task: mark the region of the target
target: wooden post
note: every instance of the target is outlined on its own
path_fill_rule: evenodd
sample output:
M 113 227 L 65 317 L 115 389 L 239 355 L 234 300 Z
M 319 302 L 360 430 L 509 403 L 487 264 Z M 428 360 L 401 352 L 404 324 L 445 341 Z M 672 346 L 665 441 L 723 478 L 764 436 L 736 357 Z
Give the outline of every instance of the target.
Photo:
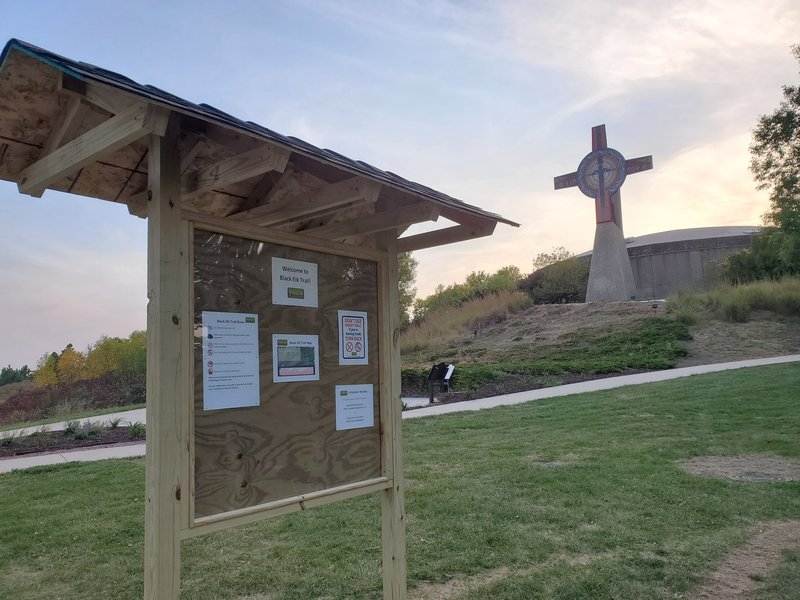
M 176 600 L 180 593 L 180 555 L 181 497 L 188 498 L 188 490 L 181 490 L 181 444 L 186 432 L 182 424 L 183 405 L 186 401 L 186 371 L 191 365 L 190 356 L 185 356 L 184 337 L 190 333 L 189 224 L 181 219 L 180 202 L 180 159 L 178 150 L 179 118 L 173 114 L 164 136 L 151 135 L 149 152 L 149 188 L 151 195 L 148 212 L 148 291 L 147 332 L 147 397 L 146 408 L 147 430 L 146 461 L 144 599 L 149 600 Z
M 398 344 L 400 322 L 399 303 L 397 247 L 396 232 L 391 230 L 382 236 L 381 245 L 387 254 L 386 268 L 382 269 L 381 288 L 382 332 L 384 349 L 382 371 L 382 410 L 384 445 L 384 472 L 394 484 L 382 492 L 382 523 L 383 587 L 385 600 L 405 600 L 407 596 L 406 565 L 404 479 L 404 468 L 402 440 L 402 413 L 400 379 L 400 354 Z

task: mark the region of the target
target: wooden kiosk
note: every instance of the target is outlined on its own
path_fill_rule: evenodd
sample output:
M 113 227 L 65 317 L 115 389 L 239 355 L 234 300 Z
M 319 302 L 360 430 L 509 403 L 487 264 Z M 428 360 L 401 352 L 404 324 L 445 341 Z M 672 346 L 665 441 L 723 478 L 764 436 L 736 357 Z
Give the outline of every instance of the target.
M 13 39 L 4 48 L 0 62 L 0 177 L 17 183 L 21 193 L 37 197 L 52 189 L 125 204 L 132 215 L 148 218 L 147 427 L 145 542 L 145 599 L 176 599 L 180 593 L 180 544 L 183 539 L 364 494 L 382 494 L 384 598 L 399 599 L 406 597 L 403 473 L 398 338 L 397 254 L 490 235 L 498 223 L 516 224 L 391 173 L 236 118 L 207 105 L 193 103 L 86 63 L 73 61 Z M 413 223 L 436 220 L 441 215 L 455 224 L 432 232 L 400 237 Z

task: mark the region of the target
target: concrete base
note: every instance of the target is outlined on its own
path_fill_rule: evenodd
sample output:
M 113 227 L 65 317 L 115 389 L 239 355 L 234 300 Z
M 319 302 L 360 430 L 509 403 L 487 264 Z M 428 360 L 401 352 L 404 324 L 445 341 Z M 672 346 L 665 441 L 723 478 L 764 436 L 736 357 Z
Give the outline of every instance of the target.
M 636 287 L 623 233 L 614 222 L 606 222 L 597 224 L 586 297 L 586 302 L 603 302 L 626 301 L 630 300 L 636 296 Z

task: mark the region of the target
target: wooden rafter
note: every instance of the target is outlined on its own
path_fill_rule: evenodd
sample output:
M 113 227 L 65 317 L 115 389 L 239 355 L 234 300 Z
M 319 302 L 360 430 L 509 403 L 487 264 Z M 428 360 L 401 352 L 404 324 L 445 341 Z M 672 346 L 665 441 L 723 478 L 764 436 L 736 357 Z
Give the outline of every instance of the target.
M 137 103 L 131 96 L 118 91 L 112 88 L 76 78 L 60 72 L 59 90 L 90 103 L 112 114 L 119 114 Z
M 358 177 L 354 177 L 343 181 L 329 185 L 314 193 L 288 197 L 280 201 L 241 212 L 230 217 L 235 220 L 245 220 L 261 226 L 269 226 L 290 221 L 308 215 L 312 215 L 320 211 L 343 206 L 359 200 L 374 202 L 379 196 L 381 189 L 381 185 Z
M 250 210 L 256 207 L 268 204 L 275 198 L 277 194 L 285 190 L 285 189 L 294 175 L 294 169 L 292 165 L 288 164 L 280 175 L 276 179 L 274 173 L 267 173 L 262 177 L 259 180 L 250 192 L 245 200 L 237 207 L 230 210 L 227 217 L 244 211 Z
M 185 174 L 190 168 L 200 152 L 207 147 L 207 143 L 205 139 L 190 134 L 188 139 L 184 140 L 181 150 L 181 175 Z
M 18 188 L 21 193 L 39 197 L 49 185 L 57 182 L 66 176 L 110 153 L 131 143 L 151 133 L 161 135 L 166 127 L 168 111 L 142 102 L 115 116 L 43 157 L 19 173 Z
M 440 213 L 439 207 L 426 202 L 420 202 L 414 204 L 384 211 L 342 222 L 336 222 L 326 225 L 301 231 L 300 233 L 328 239 L 339 239 L 379 232 L 426 221 L 436 221 Z
M 238 182 L 271 171 L 285 171 L 290 152 L 274 145 L 264 145 L 221 161 L 199 172 L 184 177 L 182 183 L 182 202 L 214 188 Z M 129 213 L 144 218 L 147 213 L 148 193 L 146 189 L 127 200 Z M 200 150 L 206 145 L 207 141 L 201 138 L 187 146 L 181 162 L 182 172 L 187 170 Z
M 282 225 L 292 223 L 298 224 L 297 232 L 327 225 L 332 223 L 337 220 L 337 217 L 348 211 L 353 211 L 369 205 L 374 202 L 370 199 L 362 199 L 350 203 L 346 205 L 323 209 L 312 214 L 300 216 L 283 222 L 278 225 Z
M 182 191 L 184 200 L 211 190 L 242 181 L 273 171 L 282 172 L 286 168 L 291 152 L 286 149 L 270 144 L 263 144 L 253 149 L 223 160 L 184 179 L 182 186 Z
M 479 223 L 459 225 L 397 239 L 397 248 L 399 252 L 409 252 L 468 240 L 491 235 L 496 227 L 497 221 L 489 221 Z
M 44 157 L 75 137 L 89 108 L 89 104 L 80 98 L 76 97 L 71 97 L 68 102 L 42 149 L 40 156 Z

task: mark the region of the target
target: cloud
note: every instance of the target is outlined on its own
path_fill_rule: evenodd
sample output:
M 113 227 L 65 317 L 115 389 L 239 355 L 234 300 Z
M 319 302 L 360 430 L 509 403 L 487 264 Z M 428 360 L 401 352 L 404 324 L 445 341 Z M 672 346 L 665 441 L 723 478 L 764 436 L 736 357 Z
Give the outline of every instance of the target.
M 800 14 L 800 7 L 793 0 L 780 0 L 766 4 L 742 0 L 712 0 L 704 2 L 689 0 L 656 3 L 648 0 L 621 3 L 613 0 L 558 4 L 558 10 L 552 10 L 551 2 L 508 1 L 496 4 L 506 17 L 510 32 L 510 42 L 505 49 L 519 59 L 534 65 L 545 66 L 570 73 L 592 84 L 597 98 L 620 93 L 644 80 L 680 76 L 690 73 L 705 79 L 719 77 L 721 73 L 709 69 L 708 56 L 725 56 L 738 61 L 759 61 L 764 49 L 790 45 L 795 40 Z

